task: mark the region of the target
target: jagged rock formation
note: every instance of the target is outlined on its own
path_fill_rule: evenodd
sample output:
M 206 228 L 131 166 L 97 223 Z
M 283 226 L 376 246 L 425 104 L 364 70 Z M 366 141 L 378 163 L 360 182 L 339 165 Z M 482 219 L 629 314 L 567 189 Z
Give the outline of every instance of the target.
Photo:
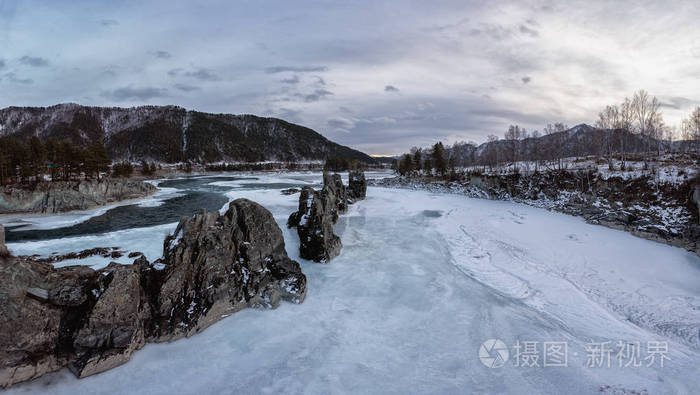
M 365 178 L 364 172 L 360 171 L 349 171 L 348 198 L 354 201 L 365 199 L 366 195 L 367 186 L 367 182 Z
M 222 315 L 227 315 L 246 307 L 277 307 L 281 298 L 298 304 L 305 298 L 306 282 L 298 263 L 287 257 L 282 233 L 270 212 L 254 202 L 244 199 L 239 199 L 231 203 L 227 212 L 221 217 L 217 212 L 197 214 L 194 218 L 187 218 L 180 222 L 174 234 L 165 239 L 164 256 L 153 264 L 150 290 L 156 290 L 152 295 L 155 306 L 149 332 L 153 341 L 164 341 L 192 335 L 219 320 Z
M 243 199 L 233 201 L 225 215 L 203 212 L 180 222 L 174 235 L 165 238 L 163 257 L 151 264 L 142 256 L 131 265 L 110 264 L 107 268 L 96 271 L 84 266 L 75 266 L 56 269 L 45 263 L 11 257 L 0 260 L 0 271 L 4 277 L 14 280 L 0 282 L 0 374 L 0 388 L 35 378 L 68 365 L 79 378 L 104 371 L 128 361 L 132 352 L 140 348 L 147 342 L 169 341 L 194 334 L 226 316 L 245 307 L 277 307 L 281 298 L 298 304 L 304 300 L 306 289 L 306 279 L 298 264 L 287 257 L 281 231 L 268 211 L 256 203 Z
M 148 182 L 119 179 L 105 179 L 98 180 L 42 182 L 32 186 L 6 186 L 0 190 L 0 214 L 29 212 L 34 213 L 56 213 L 77 210 L 84 210 L 103 205 L 120 201 L 147 197 L 158 189 Z
M 319 192 L 310 187 L 304 187 L 300 194 L 298 210 L 290 215 L 288 222 L 288 227 L 296 227 L 300 240 L 300 254 L 302 258 L 324 263 L 328 262 L 339 254 L 342 247 L 342 243 L 339 237 L 333 233 L 333 225 L 337 222 L 339 215 L 347 212 L 348 205 L 357 200 L 364 199 L 366 192 L 366 181 L 363 190 L 360 184 L 364 181 L 364 173 L 359 172 L 354 175 L 356 192 L 346 189 L 339 174 L 323 173 L 323 189 Z
M 173 163 L 187 160 L 205 162 L 233 161 L 252 162 L 271 160 L 285 161 L 322 160 L 329 158 L 357 159 L 372 164 L 373 159 L 366 154 L 332 142 L 313 130 L 278 119 L 258 117 L 251 115 L 211 114 L 188 110 L 174 106 L 146 106 L 127 108 L 88 107 L 75 104 L 60 104 L 49 107 L 11 107 L 0 109 L 0 136 L 14 136 L 25 139 L 35 135 L 44 138 L 54 137 L 84 146 L 96 141 L 103 141 L 112 160 L 150 160 Z

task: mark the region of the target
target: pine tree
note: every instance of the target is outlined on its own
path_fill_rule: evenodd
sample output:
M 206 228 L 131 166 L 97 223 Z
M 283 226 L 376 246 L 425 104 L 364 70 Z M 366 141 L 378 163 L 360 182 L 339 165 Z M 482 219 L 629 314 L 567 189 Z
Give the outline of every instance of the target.
M 414 154 L 413 161 L 413 169 L 420 173 L 422 169 L 422 149 L 418 148 L 415 152 Z
M 433 149 L 432 155 L 433 159 L 433 165 L 436 170 L 436 173 L 444 177 L 447 171 L 447 168 L 445 160 L 445 156 L 444 147 L 441 141 L 434 144 Z

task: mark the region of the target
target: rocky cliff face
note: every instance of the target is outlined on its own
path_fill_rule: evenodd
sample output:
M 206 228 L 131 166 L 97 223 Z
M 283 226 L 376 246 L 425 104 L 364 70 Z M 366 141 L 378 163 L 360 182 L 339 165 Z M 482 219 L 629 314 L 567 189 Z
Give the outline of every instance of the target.
M 0 368 L 0 388 L 34 378 L 67 365 L 79 378 L 104 371 L 128 361 L 132 353 L 148 342 L 167 341 L 194 334 L 226 316 L 245 307 L 277 307 L 281 299 L 301 304 L 305 297 L 306 279 L 298 264 L 287 257 L 281 231 L 268 211 L 256 203 L 243 199 L 233 201 L 225 215 L 204 212 L 181 221 L 175 234 L 166 238 L 163 257 L 150 264 L 143 256 L 130 265 L 111 264 L 98 272 L 82 265 L 56 269 L 45 263 L 15 258 L 0 259 L 0 272 L 14 280 L 0 282 Z
M 298 210 L 290 215 L 287 226 L 296 228 L 300 241 L 300 257 L 322 263 L 327 263 L 339 254 L 342 247 L 341 239 L 333 233 L 333 225 L 337 222 L 339 215 L 346 212 L 349 204 L 365 198 L 367 186 L 363 172 L 352 172 L 351 177 L 352 183 L 350 189 L 346 188 L 338 174 L 323 173 L 323 187 L 321 191 L 317 191 L 310 187 L 304 187 L 300 194 Z
M 370 163 L 374 160 L 366 154 L 332 142 L 311 129 L 273 118 L 265 118 L 247 115 L 212 114 L 186 110 L 176 106 L 145 106 L 129 108 L 88 107 L 75 104 L 60 104 L 49 107 L 10 107 L 0 110 L 0 136 L 15 136 L 25 139 L 35 135 L 44 138 L 54 137 L 60 140 L 68 140 L 77 145 L 87 145 L 95 141 L 103 141 L 112 159 L 137 161 L 143 159 L 163 162 L 198 161 L 204 162 L 235 161 L 250 162 L 272 160 L 284 161 L 321 160 L 332 158 L 358 159 Z
M 0 214 L 29 212 L 34 213 L 56 213 L 77 210 L 84 210 L 110 203 L 131 199 L 143 198 L 155 192 L 157 188 L 151 184 L 145 182 L 119 179 L 104 179 L 100 180 L 41 182 L 30 188 L 9 186 L 0 189 Z

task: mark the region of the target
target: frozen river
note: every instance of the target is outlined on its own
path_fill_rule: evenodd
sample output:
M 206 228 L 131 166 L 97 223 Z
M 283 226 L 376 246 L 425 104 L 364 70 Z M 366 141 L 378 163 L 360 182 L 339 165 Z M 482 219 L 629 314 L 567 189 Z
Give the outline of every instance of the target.
M 193 179 L 163 183 L 164 192 L 137 205 L 122 206 L 117 213 L 106 210 L 52 217 L 16 232 L 9 248 L 16 254 L 65 252 L 110 245 L 143 252 L 151 260 L 161 255 L 163 237 L 177 225 L 162 218 L 155 226 L 143 226 L 143 215 L 171 219 L 165 213 L 191 214 L 187 196 L 209 194 L 213 199 L 246 197 L 268 207 L 282 228 L 290 257 L 299 260 L 308 279 L 307 299 L 300 305 L 284 303 L 276 310 L 244 310 L 221 321 L 197 336 L 167 344 L 148 344 L 125 365 L 78 381 L 67 369 L 12 388 L 7 393 L 105 394 L 240 393 L 526 393 L 694 393 L 700 386 L 700 258 L 685 251 L 584 222 L 578 218 L 513 203 L 466 198 L 462 196 L 369 187 L 367 199 L 352 206 L 335 227 L 344 244 L 341 255 L 325 266 L 298 259 L 297 232 L 285 228 L 288 215 L 296 210 L 298 195 L 282 196 L 280 188 L 320 184 L 321 174 L 292 173 Z M 102 266 L 109 262 L 94 256 L 74 263 Z M 481 344 L 495 338 L 507 348 L 492 350 L 490 341 L 479 355 Z M 64 229 L 47 232 L 48 223 Z

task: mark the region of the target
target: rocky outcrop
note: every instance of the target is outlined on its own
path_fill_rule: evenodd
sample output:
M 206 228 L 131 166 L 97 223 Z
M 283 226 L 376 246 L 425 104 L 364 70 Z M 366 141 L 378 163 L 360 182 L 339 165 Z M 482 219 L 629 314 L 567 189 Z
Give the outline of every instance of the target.
M 0 223 L 0 258 L 4 257 L 9 256 L 9 252 L 5 244 L 5 233 L 4 228 Z
M 366 195 L 367 187 L 367 182 L 365 178 L 364 172 L 360 171 L 349 171 L 348 195 L 349 199 L 353 201 L 365 199 Z
M 366 196 L 366 182 L 364 182 L 364 173 L 355 174 L 355 189 L 351 192 L 342 182 L 341 175 L 324 173 L 323 178 L 323 187 L 321 191 L 317 191 L 310 187 L 304 187 L 301 192 L 297 211 L 291 214 L 288 220 L 288 227 L 296 227 L 300 242 L 300 257 L 322 263 L 327 263 L 339 254 L 342 247 L 342 243 L 339 237 L 333 233 L 333 225 L 337 222 L 339 215 L 347 212 L 349 204 Z
M 149 279 L 153 283 L 148 288 L 155 291 L 151 295 L 154 307 L 149 336 L 152 341 L 165 341 L 191 335 L 204 329 L 224 316 L 246 307 L 277 307 L 281 299 L 299 303 L 305 299 L 306 281 L 298 263 L 288 258 L 282 234 L 271 213 L 260 205 L 245 199 L 238 199 L 230 204 L 228 211 L 222 217 L 216 212 L 211 213 L 203 212 L 180 222 L 174 234 L 165 239 L 164 256 L 153 264 Z
M 277 307 L 281 299 L 299 303 L 305 299 L 306 279 L 298 264 L 286 255 L 282 233 L 269 211 L 251 201 L 240 199 L 231 203 L 225 215 L 203 212 L 180 222 L 174 235 L 166 237 L 163 257 L 150 264 L 142 255 L 131 265 L 111 264 L 103 269 L 95 271 L 85 266 L 74 266 L 55 269 L 47 263 L 12 257 L 0 259 L 0 274 L 14 281 L 0 281 L 0 386 L 5 387 L 67 366 L 80 378 L 110 369 L 128 361 L 132 353 L 148 342 L 168 341 L 192 335 L 232 313 L 246 307 Z
M 104 179 L 100 180 L 41 182 L 31 187 L 25 187 L 7 186 L 0 190 L 0 214 L 29 212 L 34 213 L 56 213 L 77 210 L 84 210 L 103 205 L 120 201 L 145 197 L 155 192 L 158 188 L 147 182 L 118 179 Z
M 342 243 L 339 237 L 333 233 L 333 226 L 335 222 L 330 210 L 324 206 L 323 192 L 315 190 L 308 186 L 303 188 L 300 195 L 298 211 L 293 213 L 289 218 L 288 223 L 288 227 L 296 227 L 300 242 L 300 256 L 301 258 L 323 263 L 327 263 L 339 254 L 342 247 Z

